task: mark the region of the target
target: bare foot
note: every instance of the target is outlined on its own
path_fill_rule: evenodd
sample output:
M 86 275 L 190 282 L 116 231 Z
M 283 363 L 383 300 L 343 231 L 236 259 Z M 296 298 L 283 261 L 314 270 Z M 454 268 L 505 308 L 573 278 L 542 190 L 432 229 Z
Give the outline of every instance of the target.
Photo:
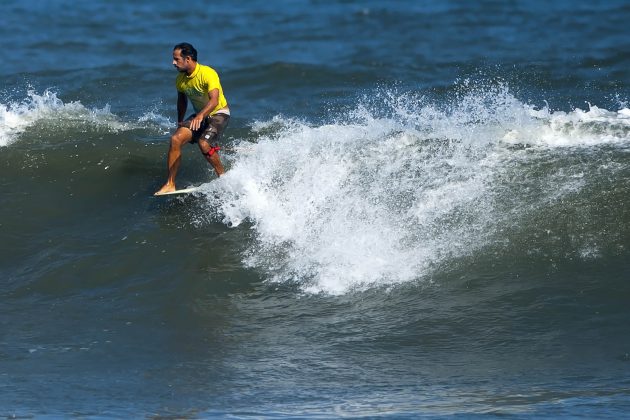
M 154 193 L 154 196 L 163 195 L 161 194 L 172 192 L 176 190 L 176 188 L 175 184 L 171 184 L 167 183 L 161 189 Z

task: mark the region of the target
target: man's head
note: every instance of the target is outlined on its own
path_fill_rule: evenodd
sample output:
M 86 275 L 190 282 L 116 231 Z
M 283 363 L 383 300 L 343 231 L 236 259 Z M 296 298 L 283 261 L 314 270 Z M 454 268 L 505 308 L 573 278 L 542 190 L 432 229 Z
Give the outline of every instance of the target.
M 181 43 L 176 45 L 173 50 L 173 65 L 181 72 L 191 73 L 194 69 L 196 65 L 197 59 L 197 51 L 191 44 L 187 43 Z

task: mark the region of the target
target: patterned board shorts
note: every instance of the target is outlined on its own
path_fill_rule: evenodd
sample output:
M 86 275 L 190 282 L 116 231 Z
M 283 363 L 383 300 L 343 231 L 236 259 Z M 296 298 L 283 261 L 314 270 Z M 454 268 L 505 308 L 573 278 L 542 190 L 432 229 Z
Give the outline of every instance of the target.
M 204 119 L 199 129 L 193 132 L 193 137 L 190 143 L 197 143 L 202 138 L 208 142 L 211 147 L 216 147 L 223 133 L 229 122 L 230 116 L 222 113 L 217 113 Z M 184 121 L 181 126 L 189 128 L 191 123 L 192 118 L 196 115 L 194 114 Z

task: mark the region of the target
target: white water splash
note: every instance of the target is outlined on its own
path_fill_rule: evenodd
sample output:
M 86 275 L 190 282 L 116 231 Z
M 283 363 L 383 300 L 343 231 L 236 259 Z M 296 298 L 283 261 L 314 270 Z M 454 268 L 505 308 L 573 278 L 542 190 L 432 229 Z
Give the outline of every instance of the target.
M 105 129 L 111 132 L 117 132 L 134 128 L 129 124 L 121 121 L 118 117 L 111 113 L 109 105 L 99 108 L 90 109 L 78 102 L 65 103 L 57 97 L 56 93 L 50 90 L 45 90 L 41 95 L 32 90 L 28 90 L 27 98 L 20 102 L 11 102 L 7 104 L 0 104 L 0 147 L 12 144 L 29 128 L 43 123 L 47 123 L 56 128 L 64 128 L 81 127 L 85 124 Z
M 511 162 L 523 158 L 510 146 L 517 142 L 551 148 L 561 144 L 585 145 L 628 141 L 627 110 L 612 112 L 591 108 L 589 112 L 553 113 L 522 104 L 504 89 L 471 94 L 450 105 L 441 107 L 407 97 L 397 97 L 383 105 L 387 108 L 369 111 L 367 106 L 360 106 L 343 121 L 317 126 L 279 117 L 267 122 L 254 124 L 259 143 L 243 146 L 225 176 L 205 186 L 209 204 L 229 227 L 251 222 L 255 239 L 244 259 L 246 264 L 265 271 L 271 281 L 296 282 L 309 292 L 342 293 L 375 285 L 387 285 L 430 277 L 435 268 L 457 257 L 468 255 L 494 240 L 502 220 L 518 216 L 518 211 L 527 211 L 526 206 L 508 214 L 497 209 L 496 204 L 510 188 L 510 184 L 498 185 L 518 176 Z M 562 188 L 552 188 L 545 199 L 558 200 L 559 196 L 573 194 L 583 186 L 583 179 L 552 176 L 551 180 L 559 179 Z M 515 131 L 526 134 L 513 137 Z
M 509 143 L 517 143 L 548 147 L 586 147 L 605 144 L 621 144 L 630 142 L 630 109 L 624 108 L 618 111 L 610 111 L 591 105 L 588 110 L 576 109 L 571 112 L 550 112 L 547 108 L 540 110 L 529 109 L 530 118 L 528 124 L 512 129 L 502 139 Z

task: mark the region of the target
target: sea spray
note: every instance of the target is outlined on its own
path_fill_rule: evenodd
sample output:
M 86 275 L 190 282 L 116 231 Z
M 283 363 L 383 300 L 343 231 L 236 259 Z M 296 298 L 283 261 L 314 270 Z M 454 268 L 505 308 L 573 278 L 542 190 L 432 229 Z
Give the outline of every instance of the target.
M 136 129 L 149 129 L 166 135 L 165 127 L 174 125 L 168 119 L 153 112 L 148 112 L 136 121 L 125 121 L 111 111 L 111 107 L 107 104 L 100 108 L 96 107 L 87 107 L 77 101 L 65 102 L 60 99 L 55 91 L 48 89 L 41 93 L 29 88 L 25 98 L 20 101 L 12 100 L 6 100 L 0 103 L 0 147 L 9 145 L 19 140 L 26 131 L 33 127 L 37 127 L 30 131 L 31 137 L 46 142 L 52 138 L 51 131 L 57 134 L 65 132 L 74 134 L 89 131 L 104 131 L 110 133 L 120 133 Z
M 627 145 L 630 138 L 630 110 L 626 108 L 615 111 L 609 111 L 589 104 L 589 110 L 576 109 L 569 113 L 561 111 L 552 112 L 547 108 L 539 110 L 530 110 L 531 123 L 521 127 L 514 127 L 504 135 L 503 140 L 508 143 L 536 145 L 547 147 L 586 147 L 607 144 Z
M 319 126 L 280 117 L 254 125 L 258 143 L 237 146 L 237 154 L 227 175 L 205 186 L 209 205 L 228 226 L 238 226 L 246 220 L 254 232 L 254 241 L 243 256 L 243 263 L 267 271 L 269 281 L 296 282 L 309 292 L 343 293 L 355 289 L 431 278 L 433 272 L 457 258 L 473 254 L 482 248 L 504 240 L 501 235 L 565 197 L 574 197 L 586 184 L 560 156 L 550 156 L 545 152 L 561 144 L 588 145 L 614 142 L 620 144 L 628 143 L 627 109 L 612 112 L 596 109 L 567 113 L 539 110 L 520 102 L 503 87 L 489 90 L 478 90 L 439 105 L 410 95 L 403 100 L 387 95 L 379 105 L 361 103 L 343 119 Z M 532 175 L 532 169 L 545 164 L 558 169 Z

